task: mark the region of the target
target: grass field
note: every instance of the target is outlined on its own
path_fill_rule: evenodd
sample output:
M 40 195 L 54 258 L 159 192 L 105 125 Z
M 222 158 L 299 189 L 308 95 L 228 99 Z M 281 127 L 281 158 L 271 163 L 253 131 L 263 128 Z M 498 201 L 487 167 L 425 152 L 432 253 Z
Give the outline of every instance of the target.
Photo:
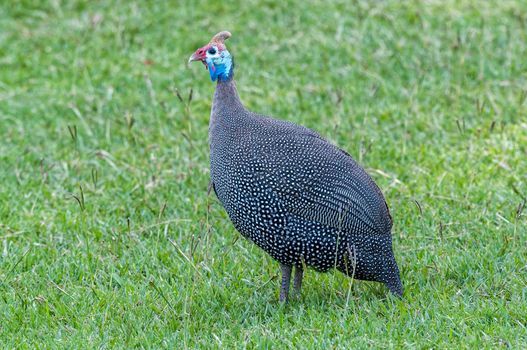
M 527 348 L 527 17 L 527 1 L 290 1 L 286 7 L 279 1 L 166 2 L 120 1 L 26 1 L 1 2 L 0 9 L 0 347 L 5 348 L 354 348 Z M 186 59 L 215 33 L 226 28 L 234 34 L 227 44 L 237 63 L 236 77 L 241 98 L 250 109 L 309 126 L 346 150 L 365 167 L 383 189 L 394 218 L 394 247 L 406 290 L 403 301 L 389 296 L 382 284 L 353 281 L 340 274 L 307 272 L 301 298 L 283 306 L 278 303 L 279 265 L 236 232 L 215 196 L 208 196 L 208 119 L 214 86 L 200 63 L 186 68 Z

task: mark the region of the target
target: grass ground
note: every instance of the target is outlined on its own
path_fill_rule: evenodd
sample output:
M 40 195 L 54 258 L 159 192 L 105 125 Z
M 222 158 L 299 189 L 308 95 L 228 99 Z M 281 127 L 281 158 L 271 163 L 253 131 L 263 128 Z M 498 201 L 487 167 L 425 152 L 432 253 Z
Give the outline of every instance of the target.
M 26 1 L 0 4 L 0 345 L 4 348 L 369 348 L 527 348 L 527 339 L 527 5 L 524 1 L 293 1 L 284 7 L 280 1 L 165 2 L 119 1 Z M 394 220 L 394 246 L 406 290 L 403 301 L 388 296 L 382 284 L 352 281 L 338 273 L 320 274 L 308 270 L 301 298 L 284 306 L 278 304 L 279 265 L 235 231 L 214 195 L 208 196 L 208 116 L 214 87 L 202 66 L 184 67 L 188 56 L 223 28 L 234 33 L 228 45 L 237 60 L 237 80 L 242 99 L 250 109 L 310 126 L 351 153 L 374 177 L 386 195 Z

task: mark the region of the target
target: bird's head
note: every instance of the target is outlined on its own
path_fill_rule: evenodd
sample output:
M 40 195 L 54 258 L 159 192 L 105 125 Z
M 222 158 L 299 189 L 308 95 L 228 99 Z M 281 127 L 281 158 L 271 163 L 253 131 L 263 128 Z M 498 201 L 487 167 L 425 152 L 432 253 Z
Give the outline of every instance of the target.
M 201 61 L 208 70 L 212 81 L 218 80 L 223 81 L 229 80 L 232 76 L 233 72 L 233 59 L 223 42 L 231 36 L 231 33 L 227 31 L 222 31 L 214 36 L 208 44 L 200 48 L 194 52 L 189 59 L 189 63 L 193 61 Z

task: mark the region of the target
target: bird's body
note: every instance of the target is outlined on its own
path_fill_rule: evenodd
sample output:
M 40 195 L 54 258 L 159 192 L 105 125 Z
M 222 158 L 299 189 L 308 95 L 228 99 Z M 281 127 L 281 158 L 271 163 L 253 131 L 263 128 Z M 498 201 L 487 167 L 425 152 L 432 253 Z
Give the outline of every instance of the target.
M 214 97 L 209 128 L 211 179 L 215 192 L 237 230 L 269 254 L 281 264 L 283 273 L 281 301 L 287 298 L 291 268 L 296 267 L 295 288 L 299 290 L 304 266 L 323 272 L 335 268 L 358 279 L 384 282 L 395 295 L 402 295 L 402 286 L 397 265 L 393 256 L 391 234 L 392 221 L 382 193 L 370 177 L 347 153 L 328 142 L 312 130 L 295 124 L 252 113 L 243 106 L 236 90 L 232 72 L 229 66 L 228 75 L 219 77 Z M 214 68 L 207 62 L 209 70 Z

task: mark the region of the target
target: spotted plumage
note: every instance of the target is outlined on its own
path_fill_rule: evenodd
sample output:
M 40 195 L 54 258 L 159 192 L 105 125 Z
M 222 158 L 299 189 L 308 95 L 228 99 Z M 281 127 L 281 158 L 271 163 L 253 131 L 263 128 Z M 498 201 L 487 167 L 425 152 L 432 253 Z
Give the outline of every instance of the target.
M 223 31 L 214 37 L 208 45 L 196 51 L 190 60 L 201 60 L 211 72 L 211 79 L 218 81 L 214 97 L 209 128 L 211 179 L 216 194 L 237 230 L 277 260 L 282 266 L 282 283 L 280 300 L 287 300 L 292 267 L 296 269 L 294 285 L 297 292 L 300 288 L 304 265 L 323 272 L 335 268 L 354 278 L 382 282 L 396 295 L 401 296 L 403 291 L 398 268 L 393 255 L 391 233 L 392 221 L 382 193 L 366 172 L 347 153 L 333 145 L 308 128 L 248 111 L 240 101 L 233 78 L 234 61 L 223 43 L 231 34 Z

